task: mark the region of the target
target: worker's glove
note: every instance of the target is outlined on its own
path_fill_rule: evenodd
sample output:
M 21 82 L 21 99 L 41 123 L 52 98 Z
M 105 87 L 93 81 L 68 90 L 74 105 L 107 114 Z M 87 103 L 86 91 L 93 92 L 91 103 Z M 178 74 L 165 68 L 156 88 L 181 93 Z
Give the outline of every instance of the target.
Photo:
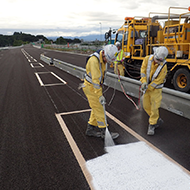
M 126 59 L 124 58 L 126 57 L 122 58 L 121 62 L 122 62 Z
M 78 90 L 80 90 L 80 89 L 85 87 L 84 83 L 80 83 L 78 87 Z
M 124 63 L 122 62 L 126 59 L 124 58 L 119 61 L 117 60 L 118 63 Z
M 100 96 L 99 101 L 102 105 L 106 104 L 106 100 L 104 96 L 102 96 L 104 95 Z
M 142 83 L 141 87 L 141 91 L 145 91 L 147 88 L 148 87 L 146 82 Z

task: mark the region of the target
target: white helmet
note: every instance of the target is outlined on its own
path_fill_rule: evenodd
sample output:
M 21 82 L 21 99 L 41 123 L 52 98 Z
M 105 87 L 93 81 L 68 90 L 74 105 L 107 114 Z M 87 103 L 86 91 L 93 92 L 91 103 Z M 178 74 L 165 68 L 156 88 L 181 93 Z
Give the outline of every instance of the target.
M 118 41 L 115 43 L 116 47 L 121 47 L 121 43 Z
M 164 60 L 164 58 L 165 60 L 168 55 L 168 50 L 165 46 L 161 46 L 156 49 L 154 54 L 154 58 L 160 62 L 163 62 Z
M 108 63 L 114 62 L 118 54 L 118 49 L 115 45 L 111 44 L 107 45 L 103 48 L 104 54 Z

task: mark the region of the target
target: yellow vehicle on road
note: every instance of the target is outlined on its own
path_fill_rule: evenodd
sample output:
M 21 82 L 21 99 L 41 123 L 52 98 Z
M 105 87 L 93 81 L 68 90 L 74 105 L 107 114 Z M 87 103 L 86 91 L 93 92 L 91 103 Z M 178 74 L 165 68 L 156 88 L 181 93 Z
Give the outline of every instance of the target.
M 126 17 L 123 25 L 117 31 L 115 39 L 115 43 L 119 40 L 122 44 L 122 48 L 125 54 L 125 76 L 140 79 L 140 70 L 142 62 L 145 56 L 149 55 L 154 53 L 154 48 L 161 46 L 167 47 L 169 52 L 167 59 L 168 73 L 167 78 L 177 91 L 178 90 L 184 92 L 190 91 L 190 9 L 177 7 L 170 7 L 167 14 L 161 13 L 154 16 L 150 18 L 150 12 L 148 17 L 141 18 L 135 17 Z M 171 14 L 171 9 L 177 9 L 186 10 L 186 12 L 181 14 Z M 160 21 L 164 22 L 164 26 L 160 25 Z

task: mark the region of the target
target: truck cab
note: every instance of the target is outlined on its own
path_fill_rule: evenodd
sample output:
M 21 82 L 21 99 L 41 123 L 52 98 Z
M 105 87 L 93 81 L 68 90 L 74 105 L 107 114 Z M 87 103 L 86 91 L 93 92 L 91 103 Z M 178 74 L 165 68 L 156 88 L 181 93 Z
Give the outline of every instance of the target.
M 159 16 L 159 14 L 151 18 L 149 12 L 149 17 L 137 18 L 139 17 L 126 17 L 124 23 L 120 29 L 118 29 L 115 40 L 115 43 L 120 40 L 125 56 L 125 76 L 132 77 L 130 78 L 140 79 L 140 69 L 145 56 L 149 55 L 154 53 L 154 49 L 160 46 L 165 46 L 168 50 L 169 54 L 166 60 L 167 61 L 168 73 L 167 78 L 176 90 L 184 92 L 190 91 L 190 12 L 186 12 L 181 14 L 172 14 L 169 12 L 168 14 L 163 16 L 161 12 Z M 165 25 L 162 27 L 159 21 L 163 20 L 164 18 Z M 190 11 L 190 7 L 188 10 Z

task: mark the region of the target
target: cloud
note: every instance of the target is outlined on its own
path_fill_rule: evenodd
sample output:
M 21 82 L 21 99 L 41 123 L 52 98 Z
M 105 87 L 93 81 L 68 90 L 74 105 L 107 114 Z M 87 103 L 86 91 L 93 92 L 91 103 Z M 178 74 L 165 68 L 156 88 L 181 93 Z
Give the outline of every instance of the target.
M 71 0 L 67 1 L 63 0 L 55 0 L 51 3 L 48 3 L 47 0 L 5 0 L 1 2 L 0 23 L 0 33 L 9 34 L 14 31 L 33 32 L 34 35 L 40 34 L 44 34 L 46 36 L 58 35 L 67 36 L 79 36 L 89 34 L 96 34 L 100 33 L 100 27 L 103 34 L 111 28 L 119 28 L 123 24 L 125 16 L 148 16 L 149 12 L 168 12 L 168 8 L 172 5 L 173 6 L 188 7 L 190 3 L 186 0 L 180 1 L 180 6 L 178 0 L 167 0 L 169 1 L 161 0 L 157 1 L 149 0 L 146 1 L 142 0 L 135 0 L 135 3 L 131 3 L 131 0 L 119 0 L 115 1 L 111 0 L 79 0 Z

